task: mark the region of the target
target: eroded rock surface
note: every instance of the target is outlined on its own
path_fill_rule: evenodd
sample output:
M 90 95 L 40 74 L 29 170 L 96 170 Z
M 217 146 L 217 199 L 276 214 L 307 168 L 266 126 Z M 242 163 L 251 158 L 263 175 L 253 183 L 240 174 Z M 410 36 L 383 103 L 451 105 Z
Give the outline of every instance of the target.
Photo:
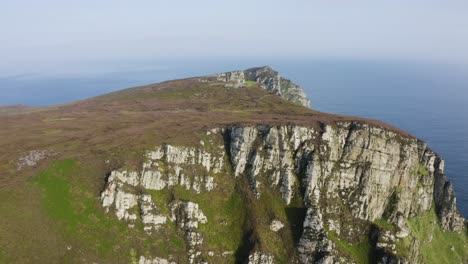
M 157 258 L 145 258 L 144 256 L 140 256 L 138 263 L 139 264 L 176 264 L 176 262 L 173 262 L 166 259 L 155 257 Z
M 285 99 L 307 107 L 309 107 L 310 103 L 303 89 L 289 80 L 282 77 L 278 72 L 267 66 L 262 67 L 258 67 L 245 70 L 216 74 L 217 81 L 226 82 L 226 86 L 237 88 L 245 86 L 248 81 L 259 83 L 264 90 L 277 95 Z
M 283 228 L 284 226 L 284 225 L 280 220 L 274 219 L 270 224 L 270 230 L 274 231 L 272 232 L 277 232 Z
M 188 258 L 190 263 L 197 263 L 201 261 L 198 258 L 201 254 L 197 247 L 203 243 L 203 237 L 201 233 L 197 231 L 199 224 L 206 224 L 208 220 L 197 204 L 192 202 L 177 201 L 171 204 L 171 213 L 170 220 L 175 222 L 177 226 L 185 232 L 185 239 L 189 247 L 188 254 Z
M 147 161 L 143 164 L 140 182 L 143 187 L 150 190 L 159 190 L 176 185 L 184 186 L 187 190 L 191 189 L 199 193 L 203 191 L 211 191 L 216 185 L 211 174 L 215 174 L 220 172 L 224 165 L 224 158 L 225 152 L 222 150 L 223 146 L 216 151 L 210 152 L 198 148 L 190 147 L 180 147 L 168 145 L 164 145 L 146 153 Z M 194 171 L 195 166 L 199 167 Z
M 267 254 L 262 253 L 258 252 L 254 252 L 256 253 L 251 254 L 248 259 L 248 264 L 273 264 L 274 262 L 274 257 Z
M 19 171 L 26 167 L 30 167 L 35 166 L 42 160 L 46 159 L 47 157 L 56 155 L 56 153 L 51 151 L 45 150 L 33 150 L 26 153 L 18 159 L 17 164 L 17 170 Z
M 382 262 L 418 260 L 419 241 L 413 240 L 409 260 L 396 257 L 396 240 L 406 238 L 411 235 L 406 219 L 426 213 L 434 206 L 443 229 L 458 232 L 464 230 L 464 219 L 457 210 L 454 192 L 444 173 L 444 164 L 442 159 L 419 140 L 387 129 L 356 122 L 340 122 L 319 127 L 287 126 L 234 126 L 207 131 L 208 141 L 216 137 L 224 142 L 211 146 L 203 141 L 196 147 L 163 145 L 147 152 L 141 171 L 118 170 L 111 173 L 101 197 L 103 207 L 108 211 L 114 210 L 116 217 L 132 225 L 141 220 L 147 232 L 156 231 L 169 220 L 175 222 L 177 227 L 184 231 L 184 237 L 187 244 L 187 257 L 190 263 L 204 262 L 203 255 L 214 256 L 214 251 L 202 251 L 203 235 L 197 228 L 208 221 L 201 208 L 194 202 L 176 200 L 167 205 L 170 215 L 162 215 L 147 191 L 160 191 L 180 185 L 196 195 L 214 190 L 217 185 L 216 174 L 222 172 L 231 173 L 234 180 L 246 179 L 254 198 L 260 199 L 265 191 L 278 192 L 285 205 L 298 204 L 307 210 L 297 248 L 297 262 L 302 263 L 353 263 L 349 256 L 343 255 L 335 244 L 336 236 L 353 242 L 356 238 L 369 235 L 370 223 L 380 219 L 385 219 L 394 226 L 394 231 L 380 230 L 375 241 L 374 249 L 382 253 Z M 249 263 L 274 263 L 274 257 L 269 252 L 253 251 L 245 261 Z M 285 226 L 277 219 L 266 226 L 276 232 Z M 242 78 L 240 73 L 226 78 Z

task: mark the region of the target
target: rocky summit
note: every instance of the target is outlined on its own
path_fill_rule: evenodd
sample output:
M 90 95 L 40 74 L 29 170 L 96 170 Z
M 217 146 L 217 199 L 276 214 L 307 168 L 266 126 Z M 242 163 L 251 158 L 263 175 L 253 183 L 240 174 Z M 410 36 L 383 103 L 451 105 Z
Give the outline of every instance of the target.
M 323 113 L 309 108 L 310 102 L 303 89 L 269 67 L 260 67 L 243 70 L 172 81 L 129 89 L 64 105 L 0 113 L 0 143 L 2 147 L 0 158 L 0 262 L 5 263 L 245 263 L 254 264 L 287 263 L 467 263 L 468 242 L 466 222 L 457 209 L 455 193 L 444 172 L 444 160 L 425 143 L 408 133 L 383 122 L 361 118 Z
M 226 86 L 237 87 L 242 87 L 251 82 L 258 83 L 264 89 L 270 93 L 278 95 L 287 100 L 309 107 L 310 103 L 309 99 L 307 98 L 303 89 L 299 86 L 291 82 L 291 81 L 280 76 L 278 72 L 267 66 L 262 67 L 252 68 L 245 70 L 222 73 L 214 75 L 217 81 L 225 82 Z

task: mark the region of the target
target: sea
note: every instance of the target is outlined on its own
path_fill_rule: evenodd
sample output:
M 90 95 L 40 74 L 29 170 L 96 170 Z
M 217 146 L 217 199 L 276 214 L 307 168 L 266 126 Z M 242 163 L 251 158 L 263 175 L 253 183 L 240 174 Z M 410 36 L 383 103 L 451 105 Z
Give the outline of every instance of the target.
M 468 65 L 456 63 L 442 63 L 387 60 L 324 58 L 270 58 L 170 58 L 100 61 L 77 64 L 69 64 L 58 67 L 45 67 L 40 71 L 28 71 L 12 73 L 0 73 L 0 105 L 10 105 L 21 104 L 33 106 L 43 106 L 61 104 L 103 94 L 125 88 L 169 80 L 260 66 L 269 65 L 285 77 L 302 86 L 311 100 L 311 107 L 319 111 L 364 117 L 382 120 L 407 131 L 428 143 L 431 148 L 442 156 L 446 162 L 446 172 L 456 191 L 458 209 L 468 218 Z

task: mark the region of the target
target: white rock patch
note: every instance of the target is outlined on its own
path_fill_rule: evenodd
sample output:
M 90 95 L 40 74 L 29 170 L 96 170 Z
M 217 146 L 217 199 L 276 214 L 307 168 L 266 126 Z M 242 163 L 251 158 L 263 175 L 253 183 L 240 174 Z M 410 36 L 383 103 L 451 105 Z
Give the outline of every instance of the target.
M 279 220 L 275 219 L 271 222 L 270 227 L 270 229 L 275 232 L 277 232 L 283 228 L 284 226 L 284 224 Z

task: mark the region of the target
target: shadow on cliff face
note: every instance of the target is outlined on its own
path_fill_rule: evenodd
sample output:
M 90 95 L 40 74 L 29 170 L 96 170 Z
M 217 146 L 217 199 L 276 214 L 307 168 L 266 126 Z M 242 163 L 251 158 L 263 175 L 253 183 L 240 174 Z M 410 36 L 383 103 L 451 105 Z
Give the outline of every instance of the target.
M 368 256 L 368 263 L 381 263 L 381 260 L 386 259 L 387 259 L 388 263 L 400 263 L 398 257 L 391 253 L 386 251 L 383 249 L 377 247 L 377 244 L 381 235 L 381 230 L 377 225 L 373 224 L 371 224 L 369 231 L 368 237 L 370 245 L 371 248 L 370 248 Z
M 290 208 L 285 208 L 286 215 L 287 217 L 290 230 L 291 230 L 292 240 L 293 241 L 295 246 L 297 245 L 302 235 L 303 231 L 303 227 L 304 221 L 306 216 L 307 208 L 299 207 L 288 207 Z
M 245 207 L 245 217 L 243 225 L 243 232 L 241 244 L 240 244 L 235 253 L 235 263 L 248 263 L 249 255 L 257 249 L 261 248 L 261 243 L 257 231 L 257 221 L 258 215 L 256 215 L 255 201 L 256 199 L 253 194 L 245 177 L 241 177 L 236 183 L 236 191 L 241 194 Z
M 247 227 L 247 228 L 244 232 L 242 239 L 242 243 L 236 251 L 235 254 L 236 263 L 248 263 L 248 259 L 250 254 L 254 251 L 255 247 L 259 244 L 259 242 L 256 235 L 254 230 Z

